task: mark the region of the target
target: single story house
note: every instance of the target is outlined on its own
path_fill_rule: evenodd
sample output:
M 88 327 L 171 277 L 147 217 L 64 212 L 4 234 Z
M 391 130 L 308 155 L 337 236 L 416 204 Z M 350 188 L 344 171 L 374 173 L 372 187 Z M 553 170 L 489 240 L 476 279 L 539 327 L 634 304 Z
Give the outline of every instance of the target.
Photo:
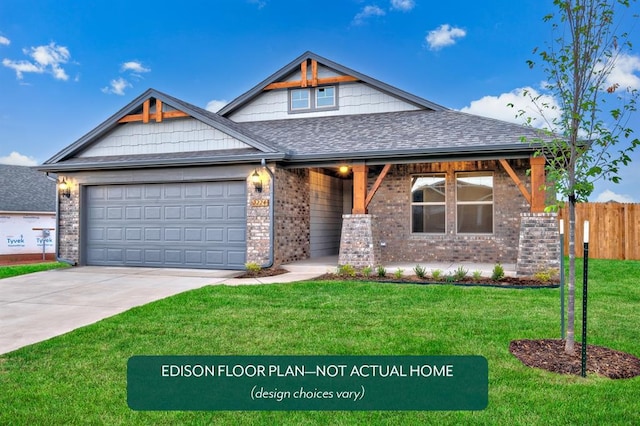
M 538 137 L 534 130 L 514 124 L 454 111 L 404 91 L 308 51 L 214 113 L 150 88 L 94 129 L 38 167 L 41 171 L 57 173 L 67 186 L 71 196 L 59 197 L 60 256 L 77 264 L 242 269 L 247 261 L 269 266 L 320 256 L 339 255 L 339 263 L 360 266 L 397 261 L 464 261 L 518 263 L 519 272 L 529 274 L 558 261 L 556 216 L 545 212 L 545 159 L 534 156 L 536 145 L 521 142 L 523 137 Z
M 56 201 L 56 185 L 55 180 L 48 179 L 45 175 L 30 167 L 0 164 L 0 262 L 17 262 L 27 260 L 38 260 L 43 258 L 43 252 L 46 259 L 53 260 L 55 255 Z

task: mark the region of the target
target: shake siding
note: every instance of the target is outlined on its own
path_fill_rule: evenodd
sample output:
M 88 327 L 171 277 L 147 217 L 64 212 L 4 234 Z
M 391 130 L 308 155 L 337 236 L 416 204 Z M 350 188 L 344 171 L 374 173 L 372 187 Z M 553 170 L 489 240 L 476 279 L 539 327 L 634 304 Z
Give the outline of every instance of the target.
M 245 106 L 240 110 L 229 117 L 232 121 L 241 122 L 273 120 L 345 115 L 373 113 L 418 110 L 416 106 L 377 90 L 370 86 L 360 83 L 339 84 L 338 94 L 339 98 L 339 109 L 306 113 L 288 114 L 288 90 L 278 90 L 266 91 Z
M 340 243 L 342 220 L 343 201 L 342 182 L 340 179 L 322 174 L 315 171 L 310 171 L 310 252 L 311 258 L 338 254 Z
M 162 153 L 203 151 L 248 148 L 246 144 L 195 119 L 189 118 L 187 119 L 169 119 L 159 123 L 151 122 L 146 124 L 137 122 L 120 125 L 98 142 L 94 144 L 78 155 L 80 157 L 89 157 L 119 155 L 153 154 Z

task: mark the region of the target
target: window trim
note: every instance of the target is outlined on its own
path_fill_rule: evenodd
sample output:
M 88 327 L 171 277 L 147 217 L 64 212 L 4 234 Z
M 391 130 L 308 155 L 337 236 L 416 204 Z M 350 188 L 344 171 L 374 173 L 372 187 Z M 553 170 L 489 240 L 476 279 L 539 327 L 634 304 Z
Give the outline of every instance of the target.
M 301 87 L 291 88 L 288 91 L 288 113 L 291 114 L 315 112 L 336 110 L 339 109 L 339 85 L 335 84 L 336 85 L 326 85 L 314 87 L 300 88 Z M 325 88 L 333 88 L 334 92 L 334 100 L 332 105 L 328 106 L 317 106 L 318 90 Z M 309 95 L 308 107 L 304 108 L 293 108 L 292 105 L 293 104 L 292 99 L 293 93 L 297 91 L 306 91 Z
M 448 200 L 447 193 L 447 172 L 435 172 L 433 173 L 424 173 L 412 175 L 410 177 L 411 188 L 410 189 L 410 229 L 412 235 L 446 235 L 447 231 L 447 219 L 448 215 L 447 200 Z M 413 210 L 414 206 L 440 206 L 444 207 L 444 228 L 443 232 L 415 232 L 413 224 L 414 219 Z M 434 178 L 441 177 L 444 182 L 444 201 L 440 202 L 413 202 L 413 190 L 414 180 L 423 177 L 429 177 Z
M 495 235 L 495 173 L 492 171 L 473 171 L 469 172 L 465 171 L 466 172 L 456 172 L 454 177 L 455 191 L 455 196 L 454 200 L 455 204 L 455 233 L 458 235 Z M 463 206 L 465 205 L 474 206 L 487 205 L 491 205 L 491 232 L 460 232 L 458 223 L 459 217 L 458 210 L 458 206 Z M 458 180 L 460 176 L 479 177 L 491 177 L 492 181 L 491 192 L 491 201 L 458 201 Z

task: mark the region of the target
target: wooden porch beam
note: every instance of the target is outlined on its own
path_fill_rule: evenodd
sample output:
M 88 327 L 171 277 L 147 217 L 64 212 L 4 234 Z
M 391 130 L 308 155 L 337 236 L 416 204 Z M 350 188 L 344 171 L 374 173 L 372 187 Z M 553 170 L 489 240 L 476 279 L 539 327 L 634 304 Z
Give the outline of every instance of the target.
M 531 205 L 532 201 L 532 198 L 523 182 L 521 181 L 513 169 L 505 159 L 499 159 L 500 163 L 511 178 L 518 187 L 520 191 L 528 203 Z
M 546 197 L 546 190 L 545 192 L 546 181 L 545 168 L 546 160 L 543 156 L 535 157 L 530 157 L 531 173 L 531 213 L 539 213 L 544 212 Z
M 366 203 L 367 181 L 367 165 L 362 164 L 352 166 L 353 176 L 353 203 L 352 214 L 367 214 Z
M 367 208 L 375 194 L 376 193 L 391 167 L 391 164 L 386 164 L 370 190 L 368 191 L 365 202 L 365 209 Z

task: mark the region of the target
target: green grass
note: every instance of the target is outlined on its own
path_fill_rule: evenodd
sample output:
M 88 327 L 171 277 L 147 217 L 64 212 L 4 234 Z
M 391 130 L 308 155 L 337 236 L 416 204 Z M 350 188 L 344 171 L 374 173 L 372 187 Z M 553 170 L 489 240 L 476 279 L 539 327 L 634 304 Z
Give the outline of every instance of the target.
M 559 289 L 510 289 L 471 287 L 404 285 L 347 282 L 313 282 L 241 287 L 212 286 L 192 291 L 140 307 L 62 336 L 0 356 L 0 424 L 247 424 L 252 425 L 379 424 L 383 425 L 442 424 L 520 425 L 615 424 L 640 424 L 640 378 L 612 380 L 590 375 L 585 379 L 528 368 L 507 351 L 511 339 L 559 338 Z M 489 361 L 489 406 L 479 412 L 346 412 L 139 412 L 128 409 L 126 402 L 126 362 L 131 355 L 233 355 L 237 354 L 276 355 L 484 355 Z M 591 260 L 589 287 L 589 342 L 640 356 L 640 262 Z
M 0 266 L 0 279 L 42 271 L 67 267 L 70 265 L 60 262 L 48 262 L 46 263 L 40 263 L 17 265 L 4 266 Z

